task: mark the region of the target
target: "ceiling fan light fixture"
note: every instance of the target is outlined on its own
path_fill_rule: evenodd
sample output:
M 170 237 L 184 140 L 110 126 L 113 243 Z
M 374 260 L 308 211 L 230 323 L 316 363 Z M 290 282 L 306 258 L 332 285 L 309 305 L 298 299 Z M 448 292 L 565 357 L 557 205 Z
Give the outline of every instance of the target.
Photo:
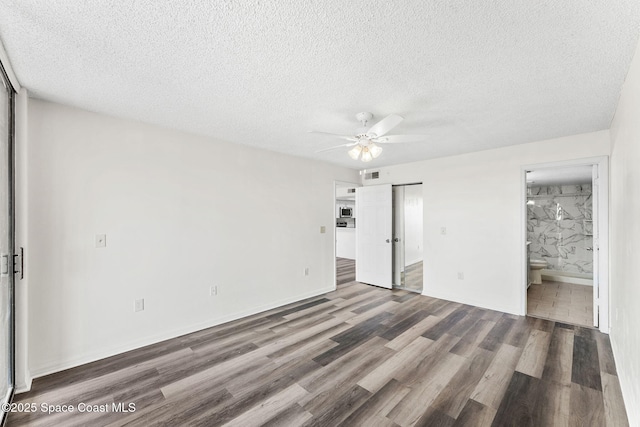
M 362 149 L 362 154 L 361 161 L 364 162 L 368 162 L 372 160 L 373 158 L 372 154 L 367 146 Z
M 383 149 L 379 146 L 373 143 L 371 143 L 368 148 L 368 149 L 371 153 L 373 158 L 377 158 L 381 153 Z
M 362 150 L 362 147 L 359 145 L 357 145 L 347 152 L 352 159 L 357 160 Z

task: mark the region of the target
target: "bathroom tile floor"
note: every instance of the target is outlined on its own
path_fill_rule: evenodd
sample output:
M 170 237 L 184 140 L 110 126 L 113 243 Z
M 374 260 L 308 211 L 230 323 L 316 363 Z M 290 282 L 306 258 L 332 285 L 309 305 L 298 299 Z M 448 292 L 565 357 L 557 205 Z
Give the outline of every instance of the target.
M 527 315 L 583 326 L 593 327 L 593 301 L 592 286 L 580 285 L 549 281 L 543 281 L 542 284 L 533 284 L 528 288 L 527 295 Z

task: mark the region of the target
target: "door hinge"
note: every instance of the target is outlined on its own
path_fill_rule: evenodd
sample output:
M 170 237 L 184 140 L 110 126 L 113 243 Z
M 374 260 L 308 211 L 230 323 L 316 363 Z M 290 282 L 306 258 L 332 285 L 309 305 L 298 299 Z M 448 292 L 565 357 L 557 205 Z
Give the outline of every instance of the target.
M 22 280 L 24 277 L 24 248 L 20 247 L 18 254 L 13 254 L 13 271 L 16 279 Z

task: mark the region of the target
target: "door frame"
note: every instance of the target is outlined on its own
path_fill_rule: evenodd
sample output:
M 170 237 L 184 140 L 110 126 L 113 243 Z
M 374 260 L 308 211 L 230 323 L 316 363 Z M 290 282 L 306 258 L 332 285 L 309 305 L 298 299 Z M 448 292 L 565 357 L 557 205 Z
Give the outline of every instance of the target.
M 593 210 L 598 209 L 599 247 L 597 254 L 598 258 L 599 316 L 599 324 L 598 328 L 601 332 L 609 334 L 610 329 L 609 306 L 609 156 L 599 156 L 587 158 L 554 162 L 525 165 L 521 167 L 520 176 L 521 195 L 520 200 L 520 221 L 522 231 L 521 236 L 521 283 L 520 287 L 521 297 L 521 315 L 527 315 L 527 275 L 528 271 L 527 254 L 527 210 L 526 206 L 527 194 L 526 171 L 574 166 L 584 166 L 593 165 L 597 166 L 599 183 L 598 206 L 593 206 Z M 596 250 L 593 255 L 596 256 Z
M 12 402 L 15 392 L 16 385 L 15 340 L 15 279 L 13 262 L 15 251 L 15 136 L 15 102 L 16 90 L 10 75 L 1 60 L 0 62 L 0 78 L 4 80 L 8 88 L 9 96 L 9 121 L 8 126 L 9 130 L 7 152 L 8 161 L 7 167 L 8 185 L 8 224 L 9 246 L 7 250 L 10 256 L 9 269 L 9 287 L 8 291 L 10 311 L 9 320 L 9 335 L 8 339 L 9 349 L 9 376 L 8 403 Z M 0 411 L 0 426 L 5 424 L 8 412 Z

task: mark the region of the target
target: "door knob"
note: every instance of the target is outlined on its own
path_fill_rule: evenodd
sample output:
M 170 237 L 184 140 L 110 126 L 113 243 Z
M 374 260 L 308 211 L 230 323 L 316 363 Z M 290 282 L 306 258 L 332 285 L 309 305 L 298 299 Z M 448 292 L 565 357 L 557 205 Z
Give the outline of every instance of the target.
M 386 239 L 386 243 L 390 243 L 390 239 Z
M 585 249 L 588 251 L 593 251 L 593 248 L 591 247 Z
M 401 240 L 398 238 L 394 238 L 394 242 L 398 242 Z

